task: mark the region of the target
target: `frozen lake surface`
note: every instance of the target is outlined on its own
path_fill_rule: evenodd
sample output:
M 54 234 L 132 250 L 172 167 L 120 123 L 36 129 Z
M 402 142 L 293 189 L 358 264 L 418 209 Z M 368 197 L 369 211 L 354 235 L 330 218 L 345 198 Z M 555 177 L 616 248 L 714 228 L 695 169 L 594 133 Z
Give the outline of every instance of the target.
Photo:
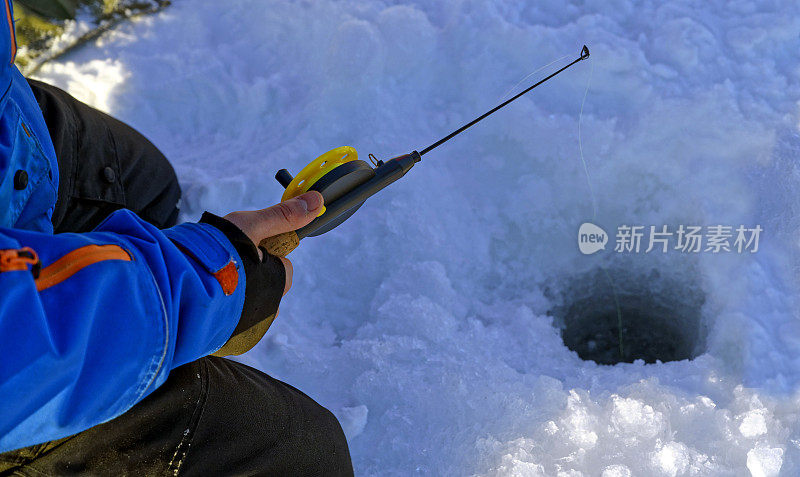
M 593 55 L 472 130 L 431 153 L 402 180 L 372 199 L 347 223 L 324 236 L 308 239 L 293 254 L 295 281 L 268 336 L 242 360 L 303 390 L 338 415 L 348 436 L 357 475 L 482 475 L 558 476 L 800 475 L 800 186 L 800 8 L 795 2 L 581 1 L 476 0 L 291 2 L 254 0 L 204 1 L 175 0 L 164 13 L 119 27 L 95 43 L 45 67 L 38 75 L 139 128 L 173 160 L 184 188 L 183 218 L 272 205 L 282 192 L 272 175 L 283 167 L 295 173 L 322 152 L 346 144 L 384 159 L 423 147 L 494 105 L 527 74 L 561 57 L 557 63 L 521 82 L 516 91 L 576 57 L 585 43 Z M 614 252 L 614 234 L 623 225 L 661 226 L 761 226 L 758 252 L 661 252 Z M 584 222 L 594 222 L 613 236 L 606 249 L 589 256 L 578 252 L 577 229 Z M 667 362 L 599 365 L 570 350 L 563 342 L 598 360 L 617 361 L 620 320 L 626 359 L 640 352 Z

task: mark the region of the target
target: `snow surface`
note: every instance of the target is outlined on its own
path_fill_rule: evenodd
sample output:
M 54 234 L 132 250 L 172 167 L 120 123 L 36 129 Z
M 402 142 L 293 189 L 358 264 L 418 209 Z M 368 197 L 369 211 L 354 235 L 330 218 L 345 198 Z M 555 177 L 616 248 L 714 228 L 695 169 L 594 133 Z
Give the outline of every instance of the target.
M 421 148 L 490 107 L 528 73 L 566 54 L 551 70 L 575 57 L 585 42 L 593 56 L 427 157 L 404 179 L 371 200 L 344 225 L 327 235 L 306 240 L 294 254 L 295 284 L 269 334 L 243 360 L 302 389 L 338 415 L 347 434 L 357 475 L 665 475 L 800 475 L 800 165 L 800 6 L 790 1 L 522 1 L 435 0 L 310 2 L 177 0 L 165 13 L 118 28 L 90 46 L 44 68 L 40 76 L 141 129 L 173 160 L 183 184 L 185 219 L 196 219 L 205 208 L 218 213 L 275 204 L 281 191 L 272 174 L 284 166 L 295 173 L 318 154 L 346 143 L 384 158 Z M 553 311 L 609 286 L 590 277 L 603 266 L 618 285 L 688 312 L 670 322 L 707 333 L 691 342 L 699 355 L 694 360 L 602 366 L 583 360 L 563 345 Z M 765 231 L 756 254 L 580 255 L 575 238 L 577 227 L 588 220 L 612 231 L 620 224 L 761 225 Z M 588 181 L 581 162 L 578 139 L 579 112 L 590 72 L 591 82 L 580 123 Z

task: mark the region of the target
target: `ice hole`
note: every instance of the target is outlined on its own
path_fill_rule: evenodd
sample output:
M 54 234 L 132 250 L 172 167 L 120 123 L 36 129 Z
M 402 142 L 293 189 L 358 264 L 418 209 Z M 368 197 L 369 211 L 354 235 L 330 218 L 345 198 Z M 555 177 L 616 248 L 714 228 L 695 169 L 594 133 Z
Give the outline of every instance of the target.
M 595 269 L 579 276 L 566 279 L 560 289 L 560 304 L 551 310 L 565 345 L 583 359 L 606 365 L 643 359 L 646 363 L 674 361 L 694 358 L 705 351 L 707 328 L 702 311 L 706 296 L 695 277 L 683 275 L 672 277 L 653 269 L 646 272 L 633 272 L 618 268 L 605 270 Z

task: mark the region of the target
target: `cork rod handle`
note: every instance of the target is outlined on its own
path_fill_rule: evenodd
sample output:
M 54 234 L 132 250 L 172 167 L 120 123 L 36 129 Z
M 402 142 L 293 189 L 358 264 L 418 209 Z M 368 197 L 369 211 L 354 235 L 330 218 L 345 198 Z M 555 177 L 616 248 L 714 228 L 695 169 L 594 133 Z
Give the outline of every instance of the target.
M 299 245 L 299 239 L 297 233 L 293 231 L 266 238 L 258 244 L 265 249 L 268 253 L 277 257 L 285 257 Z

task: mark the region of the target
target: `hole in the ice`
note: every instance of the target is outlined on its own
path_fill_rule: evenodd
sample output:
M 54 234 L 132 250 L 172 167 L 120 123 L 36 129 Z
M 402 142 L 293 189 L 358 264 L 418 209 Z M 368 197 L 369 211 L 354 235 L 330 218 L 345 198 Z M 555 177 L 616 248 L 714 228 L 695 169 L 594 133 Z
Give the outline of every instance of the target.
M 705 295 L 696 279 L 685 276 L 667 277 L 655 270 L 639 273 L 618 269 L 605 270 L 596 269 L 577 277 L 566 280 L 561 287 L 561 304 L 551 310 L 566 346 L 577 353 L 582 359 L 608 365 L 640 359 L 650 363 L 692 359 L 706 350 L 706 325 L 701 316 Z

